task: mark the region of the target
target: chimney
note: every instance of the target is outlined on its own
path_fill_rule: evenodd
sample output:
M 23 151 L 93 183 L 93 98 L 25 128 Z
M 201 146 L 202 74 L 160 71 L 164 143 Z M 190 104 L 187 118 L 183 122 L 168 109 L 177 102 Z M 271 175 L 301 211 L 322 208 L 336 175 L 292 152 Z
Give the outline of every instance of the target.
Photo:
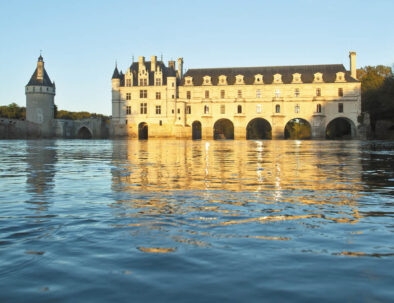
M 139 56 L 139 70 L 141 70 L 143 65 L 144 65 L 145 58 L 143 56 Z
M 168 61 L 168 66 L 169 68 L 173 68 L 175 71 L 175 61 Z
M 177 62 L 178 64 L 178 68 L 177 75 L 180 80 L 183 76 L 183 58 L 178 58 Z
M 156 69 L 157 56 L 156 58 L 156 56 L 151 56 L 151 70 L 153 73 Z
M 357 79 L 356 61 L 356 52 L 352 51 L 349 52 L 350 63 L 350 67 L 351 77 L 354 77 L 352 78 Z

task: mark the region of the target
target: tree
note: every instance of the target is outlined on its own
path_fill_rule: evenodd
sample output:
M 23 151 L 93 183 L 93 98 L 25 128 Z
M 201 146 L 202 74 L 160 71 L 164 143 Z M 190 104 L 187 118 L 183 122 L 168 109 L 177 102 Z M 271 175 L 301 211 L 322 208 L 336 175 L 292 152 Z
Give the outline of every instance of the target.
M 26 111 L 25 107 L 20 107 L 15 103 L 11 103 L 11 104 L 4 106 L 0 106 L 0 116 L 5 118 L 12 119 L 25 119 L 26 115 Z
M 386 119 L 394 120 L 394 77 L 392 72 L 392 68 L 388 66 L 379 65 L 377 66 L 367 66 L 360 69 L 357 72 L 358 77 L 361 81 L 362 99 L 362 110 L 370 113 L 372 127 L 373 129 L 377 120 Z

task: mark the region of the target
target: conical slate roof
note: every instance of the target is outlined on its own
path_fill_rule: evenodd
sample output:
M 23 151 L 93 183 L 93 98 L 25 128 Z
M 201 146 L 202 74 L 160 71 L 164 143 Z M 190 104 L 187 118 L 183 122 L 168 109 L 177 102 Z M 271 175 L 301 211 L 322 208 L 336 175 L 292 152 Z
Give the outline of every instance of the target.
M 27 86 L 45 86 L 52 87 L 54 86 L 49 77 L 45 69 L 45 67 L 43 71 L 44 77 L 43 75 L 43 80 L 41 80 L 37 79 L 37 67 L 36 69 L 31 77 L 29 82 L 28 82 Z
M 116 66 L 114 71 L 113 74 L 112 79 L 120 79 L 120 75 L 119 72 L 117 68 L 117 66 Z

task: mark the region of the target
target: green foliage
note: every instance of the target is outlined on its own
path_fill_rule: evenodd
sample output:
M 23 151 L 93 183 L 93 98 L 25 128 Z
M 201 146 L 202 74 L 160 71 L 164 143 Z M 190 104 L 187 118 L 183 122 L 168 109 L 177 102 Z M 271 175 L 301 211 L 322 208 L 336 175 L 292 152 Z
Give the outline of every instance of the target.
M 285 138 L 288 139 L 310 139 L 311 137 L 311 128 L 308 122 L 302 119 L 293 119 L 286 124 L 285 131 Z
M 371 118 L 372 126 L 373 128 L 377 120 L 382 119 L 387 119 L 394 120 L 394 78 L 391 67 L 379 65 L 377 66 L 367 66 L 357 71 L 358 78 L 361 80 L 362 94 L 362 105 L 363 111 L 369 112 Z
M 108 116 L 107 116 L 100 114 L 85 112 L 86 111 L 80 112 L 74 112 L 63 110 L 57 110 L 56 108 L 56 119 L 76 120 L 83 119 L 92 118 L 90 117 L 98 118 L 109 119 Z
M 21 107 L 19 106 L 15 103 L 11 103 L 10 105 L 2 106 L 0 106 L 0 117 L 12 119 L 19 119 L 24 120 L 26 117 L 26 111 L 25 107 Z

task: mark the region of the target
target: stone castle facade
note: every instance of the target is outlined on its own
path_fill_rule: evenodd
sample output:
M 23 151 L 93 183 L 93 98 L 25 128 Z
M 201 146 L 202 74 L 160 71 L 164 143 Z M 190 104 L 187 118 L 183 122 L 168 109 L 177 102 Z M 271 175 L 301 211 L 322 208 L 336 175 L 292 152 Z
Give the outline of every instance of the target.
M 318 139 L 329 137 L 335 132 L 339 132 L 340 137 L 353 138 L 363 137 L 360 121 L 361 109 L 361 84 L 356 75 L 356 52 L 350 52 L 350 72 L 342 64 L 291 66 L 281 66 L 190 69 L 183 75 L 183 58 L 178 58 L 176 67 L 175 61 L 169 61 L 167 66 L 155 56 L 151 56 L 151 61 L 145 61 L 145 57 L 139 57 L 138 62 L 133 62 L 124 75 L 116 66 L 112 78 L 112 111 L 111 136 L 146 139 L 151 138 L 162 138 L 227 139 L 282 139 L 289 135 L 288 126 L 301 123 L 309 129 L 309 137 Z

